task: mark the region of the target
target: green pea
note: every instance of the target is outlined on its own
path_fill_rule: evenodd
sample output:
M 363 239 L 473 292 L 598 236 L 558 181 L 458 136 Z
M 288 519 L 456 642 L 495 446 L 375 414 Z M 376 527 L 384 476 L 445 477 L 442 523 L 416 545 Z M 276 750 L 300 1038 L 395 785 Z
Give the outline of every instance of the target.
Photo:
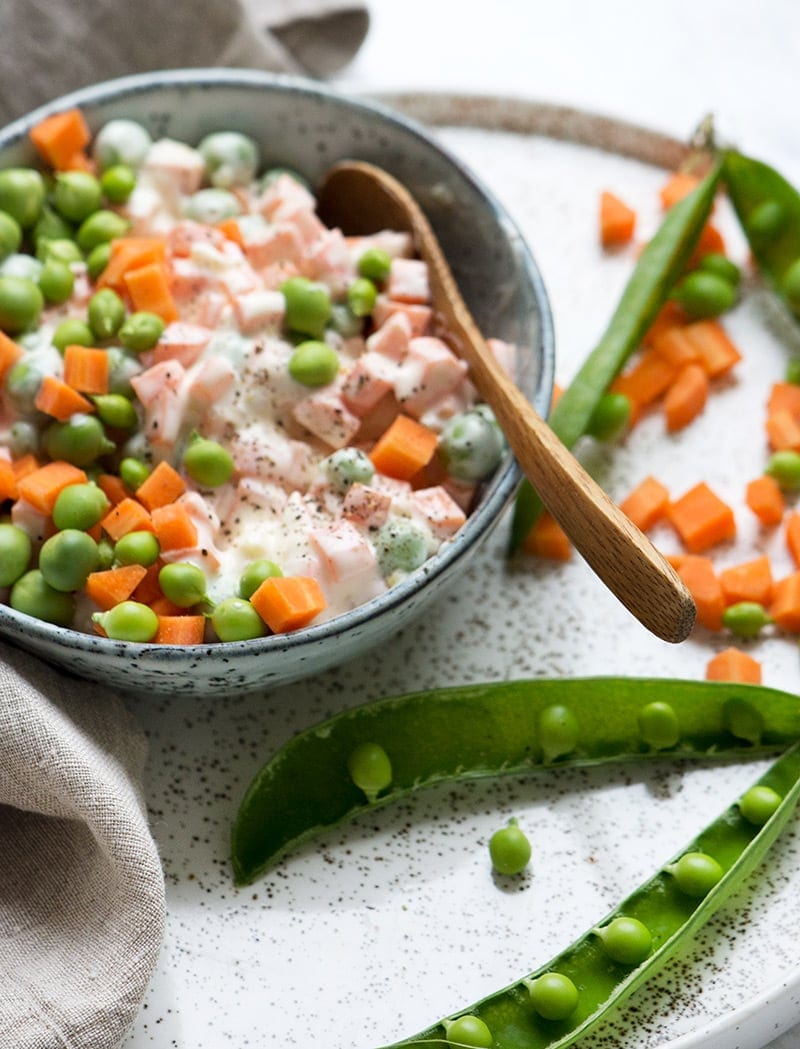
M 116 204 L 122 204 L 128 200 L 136 185 L 136 174 L 132 168 L 125 164 L 116 164 L 103 171 L 100 180 L 101 192 L 109 202 Z
M 281 284 L 280 288 L 285 300 L 285 324 L 290 330 L 317 338 L 321 338 L 331 314 L 332 309 L 329 291 L 325 285 L 313 282 L 306 277 L 296 276 L 288 279 Z
M 146 567 L 155 563 L 159 557 L 160 551 L 159 541 L 153 533 L 141 530 L 129 532 L 118 540 L 114 547 L 114 559 L 121 565 L 129 565 L 138 564 Z
M 214 609 L 211 615 L 211 622 L 218 639 L 223 642 L 245 641 L 263 636 L 266 631 L 265 624 L 253 606 L 248 600 L 238 597 L 230 597 L 219 603 Z
M 101 340 L 110 338 L 116 334 L 124 321 L 126 312 L 124 303 L 118 294 L 108 287 L 94 293 L 87 306 L 88 322 L 96 338 Z
M 794 357 L 787 362 L 785 375 L 786 381 L 794 385 L 800 385 L 800 357 Z
M 362 319 L 354 314 L 347 304 L 334 303 L 331 310 L 330 327 L 344 338 L 349 339 L 360 335 L 363 331 L 364 323 Z
M 34 423 L 26 420 L 18 420 L 12 424 L 9 434 L 9 450 L 14 458 L 20 457 L 29 453 L 37 453 L 39 445 L 39 432 Z
M 195 482 L 203 487 L 212 488 L 220 486 L 230 480 L 234 470 L 233 458 L 227 450 L 217 442 L 194 434 L 183 456 L 183 465 L 186 471 Z
M 103 630 L 110 639 L 141 643 L 152 641 L 158 631 L 159 621 L 155 612 L 145 604 L 129 600 L 121 602 L 106 612 L 93 613 L 92 618 Z
M 32 362 L 21 359 L 15 363 L 7 374 L 5 382 L 5 394 L 16 412 L 20 414 L 26 414 L 35 410 L 35 399 L 41 385 L 43 374 Z
M 112 211 L 100 209 L 87 217 L 79 226 L 76 236 L 77 242 L 82 251 L 88 254 L 99 244 L 109 242 L 124 235 L 130 227 L 129 221 Z
M 137 425 L 138 419 L 136 408 L 130 399 L 121 394 L 110 393 L 92 397 L 99 418 L 106 425 L 114 429 L 125 430 L 131 429 Z
M 777 238 L 783 230 L 786 220 L 786 212 L 782 204 L 776 200 L 765 200 L 756 206 L 747 218 L 746 224 L 748 237 L 762 248 Z
M 206 188 L 198 191 L 190 196 L 185 206 L 185 214 L 188 219 L 210 225 L 241 214 L 242 209 L 237 197 L 226 189 L 216 188 Z
M 328 479 L 333 489 L 342 494 L 346 493 L 350 486 L 355 483 L 368 484 L 374 476 L 375 468 L 368 456 L 362 450 L 352 447 L 339 449 L 324 460 L 323 466 Z
M 720 864 L 712 857 L 702 852 L 691 852 L 683 855 L 676 863 L 669 865 L 666 869 L 674 878 L 677 885 L 681 892 L 693 898 L 703 898 L 722 879 L 724 872 Z
M 141 353 L 153 348 L 158 342 L 165 328 L 165 321 L 156 314 L 146 311 L 137 311 L 127 317 L 117 333 L 120 344 L 125 348 L 136 353 Z
M 58 532 L 45 541 L 39 553 L 39 567 L 46 583 L 56 590 L 68 592 L 75 591 L 83 587 L 89 574 L 98 568 L 99 556 L 96 541 L 84 531 L 77 529 L 66 529 Z
M 176 562 L 164 565 L 159 572 L 159 584 L 165 596 L 174 604 L 182 608 L 187 608 L 206 600 L 206 578 L 201 568 L 188 562 Z
M 92 347 L 95 341 L 94 336 L 87 323 L 77 318 L 67 318 L 59 323 L 52 337 L 51 342 L 62 354 L 68 345 L 78 345 L 88 347 Z
M 45 199 L 45 184 L 41 175 L 37 170 L 26 168 L 8 168 L 0 172 L 0 210 L 7 212 L 24 230 L 34 225 L 40 213 Z
M 780 806 L 782 798 L 776 791 L 766 785 L 757 785 L 748 789 L 739 801 L 739 810 L 746 821 L 756 826 L 764 826 Z
M 98 543 L 98 570 L 105 570 L 111 568 L 114 564 L 114 545 L 107 537 L 103 536 Z
M 370 316 L 374 310 L 377 299 L 377 289 L 375 284 L 367 278 L 362 277 L 352 283 L 347 289 L 347 303 L 352 313 L 357 317 L 362 318 Z
M 506 827 L 500 829 L 491 836 L 489 843 L 489 851 L 493 867 L 500 875 L 515 875 L 521 873 L 528 865 L 531 855 L 531 846 L 529 840 L 519 826 L 517 820 L 512 818 Z
M 11 215 L 4 211 L 0 211 L 0 259 L 4 259 L 8 256 L 18 251 L 22 237 L 22 230 L 19 223 Z
M 722 614 L 722 622 L 724 626 L 738 636 L 744 638 L 752 638 L 757 636 L 765 626 L 772 622 L 771 618 L 762 605 L 756 602 L 743 601 L 727 607 Z
M 619 916 L 611 921 L 608 926 L 594 930 L 602 942 L 607 955 L 618 964 L 629 966 L 637 966 L 648 957 L 652 948 L 652 938 L 650 932 L 642 922 L 633 917 Z
M 359 275 L 381 284 L 388 278 L 392 263 L 392 257 L 384 250 L 376 247 L 372 247 L 365 250 L 358 259 L 357 267 Z
M 492 1034 L 485 1022 L 478 1017 L 470 1014 L 466 1014 L 454 1020 L 446 1020 L 442 1022 L 445 1029 L 447 1041 L 455 1045 L 471 1047 L 469 1049 L 491 1049 L 494 1043 Z
M 385 578 L 396 572 L 411 572 L 420 567 L 428 558 L 428 537 L 422 526 L 410 519 L 398 517 L 389 521 L 380 528 L 374 539 L 374 544 L 379 567 Z
M 43 444 L 51 459 L 61 459 L 80 467 L 88 466 L 101 456 L 115 450 L 115 444 L 107 438 L 102 423 L 96 416 L 87 414 L 76 414 L 64 422 L 56 422 L 50 425 L 43 435 Z
M 31 231 L 31 238 L 36 249 L 37 257 L 46 250 L 47 242 L 73 239 L 74 233 L 74 227 L 46 203 Z
M 476 410 L 469 410 L 453 416 L 445 423 L 439 436 L 438 453 L 445 468 L 450 475 L 462 480 L 477 481 L 487 476 L 496 468 L 503 454 L 504 445 L 502 434 L 497 426 Z
M 358 745 L 351 753 L 348 758 L 347 765 L 348 771 L 353 782 L 359 789 L 363 791 L 370 803 L 375 801 L 379 793 L 389 787 L 392 781 L 392 769 L 390 760 L 384 748 L 379 744 L 372 742 L 365 742 Z
M 35 257 L 25 253 L 14 253 L 5 258 L 0 265 L 0 276 L 17 278 L 37 283 L 44 264 Z
M 74 286 L 74 275 L 69 266 L 54 259 L 48 259 L 39 278 L 38 286 L 46 301 L 55 304 L 60 304 L 66 301 L 72 293 Z
M 773 478 L 783 490 L 790 491 L 800 490 L 800 453 L 789 449 L 775 451 L 769 458 L 764 472 Z
M 151 469 L 144 461 L 131 457 L 126 457 L 121 460 L 118 470 L 119 475 L 125 485 L 134 492 L 146 479 L 150 475 Z
M 9 604 L 14 609 L 38 619 L 60 626 L 70 626 L 74 613 L 74 598 L 72 594 L 60 591 L 50 586 L 45 580 L 40 569 L 32 569 L 21 576 L 12 586 L 9 597 Z
M 334 349 L 322 341 L 306 341 L 299 344 L 295 349 L 289 361 L 288 370 L 292 378 L 303 385 L 313 387 L 325 385 L 333 381 L 339 371 L 339 357 Z
M 109 392 L 120 393 L 126 396 L 132 396 L 134 391 L 130 380 L 142 371 L 142 366 L 136 358 L 119 346 L 111 345 L 106 350 L 108 358 L 109 370 Z
M 800 309 L 800 259 L 797 259 L 787 268 L 781 280 L 781 290 L 785 296 L 790 306 L 795 313 Z
M 88 277 L 93 281 L 96 281 L 106 268 L 110 260 L 111 252 L 111 242 L 105 242 L 96 245 L 89 253 L 86 261 Z
M 56 175 L 53 199 L 56 209 L 67 221 L 79 223 L 98 210 L 102 199 L 102 192 L 99 180 L 89 172 L 81 171 L 66 171 Z
M 13 336 L 37 326 L 44 303 L 43 295 L 39 288 L 33 281 L 23 278 L 5 275 L 0 277 L 0 329 Z
M 109 510 L 110 504 L 106 495 L 97 485 L 90 483 L 78 483 L 67 486 L 59 493 L 52 511 L 53 522 L 59 530 L 70 529 L 88 530 L 98 523 Z
M 0 523 L 0 586 L 7 587 L 15 583 L 26 571 L 30 563 L 32 552 L 32 543 L 27 533 L 13 523 Z
M 43 238 L 37 243 L 37 257 L 44 263 L 52 260 L 69 266 L 72 262 L 83 262 L 83 255 L 74 240 L 67 238 L 59 238 L 55 239 Z
M 741 283 L 741 271 L 735 263 L 725 255 L 719 252 L 710 252 L 701 257 L 699 268 L 705 271 L 713 273 L 726 280 L 735 288 Z
M 257 185 L 260 192 L 264 192 L 277 182 L 278 179 L 285 176 L 293 180 L 306 189 L 311 190 L 310 182 L 301 174 L 293 168 L 279 165 L 269 169 L 262 174 L 257 181 Z
M 275 577 L 282 577 L 282 571 L 273 561 L 266 559 L 260 559 L 249 564 L 242 573 L 239 582 L 239 596 L 244 599 L 249 599 L 265 579 Z
M 668 749 L 676 745 L 680 738 L 680 727 L 676 713 L 671 705 L 662 701 L 654 701 L 645 705 L 639 713 L 638 720 L 639 733 L 644 743 L 656 750 Z
M 632 407 L 630 399 L 624 394 L 616 392 L 607 392 L 599 400 L 590 419 L 587 429 L 587 433 L 597 439 L 606 442 L 613 442 L 620 438 L 627 428 L 630 420 Z
M 576 716 L 570 708 L 562 704 L 551 704 L 543 709 L 540 713 L 538 727 L 540 744 L 545 762 L 551 762 L 572 752 L 577 745 L 580 730 Z
M 259 165 L 259 154 L 257 145 L 252 138 L 236 131 L 225 131 L 208 134 L 199 142 L 197 149 L 203 158 L 209 178 L 213 186 L 227 188 L 248 185 L 254 178 Z
M 678 283 L 672 296 L 679 304 L 691 319 L 701 319 L 715 317 L 732 308 L 736 301 L 736 289 L 729 281 L 712 272 L 697 269 L 691 272 Z
M 760 742 L 764 728 L 763 716 L 751 703 L 739 697 L 733 697 L 725 702 L 722 713 L 724 726 L 732 735 L 755 745 Z
M 546 1020 L 559 1021 L 567 1019 L 577 1007 L 579 997 L 577 988 L 570 978 L 558 972 L 547 972 L 534 979 L 523 980 L 528 989 L 534 1010 Z
M 101 127 L 94 139 L 92 146 L 92 154 L 102 171 L 119 164 L 124 164 L 136 170 L 141 167 L 152 144 L 152 138 L 144 126 L 136 121 L 124 118 L 119 118 L 109 121 Z

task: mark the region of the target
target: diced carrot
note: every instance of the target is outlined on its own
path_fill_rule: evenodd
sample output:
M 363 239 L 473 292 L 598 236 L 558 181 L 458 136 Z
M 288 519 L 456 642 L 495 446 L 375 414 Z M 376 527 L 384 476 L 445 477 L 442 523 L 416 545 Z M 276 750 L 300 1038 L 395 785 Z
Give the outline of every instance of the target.
M 748 483 L 746 491 L 746 503 L 763 524 L 768 526 L 780 523 L 785 511 L 785 501 L 783 493 L 780 487 L 773 477 L 765 474 Z
M 181 476 L 166 460 L 162 460 L 156 466 L 141 485 L 136 490 L 136 498 L 150 511 L 174 502 L 186 491 L 186 484 Z
M 762 671 L 761 664 L 752 657 L 738 649 L 731 647 L 719 653 L 708 662 L 705 676 L 707 680 L 730 682 L 760 684 L 762 680 Z
M 152 610 L 159 616 L 176 616 L 188 614 L 186 610 L 176 605 L 161 593 L 158 593 L 149 604 Z
M 0 331 L 0 386 L 2 385 L 10 369 L 23 353 L 22 347 L 17 344 L 14 340 L 4 333 Z
M 701 231 L 698 241 L 687 263 L 687 269 L 697 268 L 705 255 L 713 253 L 726 255 L 726 247 L 724 239 L 719 229 L 712 222 L 707 222 Z
M 82 469 L 62 460 L 55 460 L 17 479 L 18 497 L 31 505 L 45 515 L 51 515 L 57 498 L 61 491 L 70 485 L 87 482 L 87 475 Z
M 109 384 L 109 358 L 106 350 L 78 345 L 66 345 L 64 352 L 64 381 L 75 390 L 90 394 L 104 394 L 108 392 Z
M 244 246 L 244 240 L 239 222 L 235 216 L 231 218 L 225 219 L 216 223 L 216 228 L 220 230 L 227 238 L 242 247 Z
M 800 422 L 789 410 L 781 409 L 770 413 L 765 422 L 765 431 L 770 448 L 774 451 L 783 451 L 787 450 L 800 451 Z
M 743 601 L 759 603 L 766 606 L 772 598 L 773 580 L 770 560 L 765 554 L 753 560 L 726 568 L 719 573 L 720 582 L 727 606 Z
M 668 299 L 662 306 L 644 336 L 642 341 L 646 345 L 653 345 L 654 341 L 664 332 L 686 325 L 689 319 L 682 307 L 674 300 Z
M 168 324 L 178 319 L 179 315 L 172 296 L 166 267 L 160 262 L 153 262 L 125 271 L 124 282 L 135 310 L 152 312 L 159 316 Z
M 558 383 L 554 383 L 552 391 L 550 406 L 551 411 L 556 406 L 560 398 L 563 394 L 564 390 Z
M 13 467 L 16 479 L 18 480 L 40 468 L 40 464 L 33 453 L 28 453 L 13 461 Z
M 610 390 L 624 394 L 629 397 L 635 410 L 644 408 L 655 402 L 666 390 L 674 380 L 677 373 L 677 368 L 651 347 L 647 347 L 641 354 L 632 368 L 618 377 L 611 385 Z
M 723 590 L 710 559 L 700 555 L 685 555 L 676 562 L 671 562 L 693 598 L 697 611 L 697 621 L 708 630 L 717 631 L 722 629 L 722 616 L 725 609 L 725 602 Z
M 705 409 L 709 391 L 709 377 L 701 365 L 690 363 L 683 366 L 665 394 L 663 408 L 668 432 L 675 432 L 686 427 Z
M 695 189 L 700 181 L 698 176 L 684 172 L 678 171 L 672 173 L 659 192 L 661 203 L 665 211 L 669 209 Z
M 64 381 L 52 375 L 46 375 L 43 379 L 34 401 L 36 408 L 40 411 L 53 417 L 59 421 L 64 422 L 76 413 L 85 413 L 93 411 L 93 404 Z
M 306 625 L 325 609 L 326 602 L 318 581 L 312 577 L 288 576 L 286 577 L 270 577 L 262 582 L 250 599 L 257 612 L 273 633 L 281 633 L 301 628 Z
M 77 153 L 81 153 L 90 141 L 91 134 L 82 112 L 75 107 L 45 118 L 31 128 L 28 136 L 44 161 L 56 170 L 67 170 L 67 162 Z
M 787 517 L 785 532 L 785 539 L 787 547 L 795 564 L 800 568 L 800 512 L 795 510 Z
M 619 246 L 628 243 L 632 239 L 636 223 L 636 212 L 612 192 L 602 191 L 600 198 L 600 212 L 599 219 L 601 244 L 605 247 Z
M 429 463 L 435 453 L 438 443 L 438 434 L 407 416 L 399 414 L 377 442 L 370 453 L 370 457 L 376 469 L 386 476 L 402 480 L 408 480 Z
M 800 385 L 788 382 L 776 382 L 771 387 L 767 403 L 767 415 L 771 414 L 777 411 L 785 410 L 791 413 L 795 418 L 800 418 Z
M 156 507 L 152 512 L 151 516 L 153 527 L 162 551 L 189 549 L 196 546 L 198 537 L 197 529 L 186 508 L 182 503 L 171 503 L 164 506 Z
M 736 535 L 736 524 L 732 508 L 718 497 L 705 482 L 700 482 L 668 507 L 667 516 L 683 542 L 686 549 L 693 553 L 702 553 L 710 547 Z
M 723 375 L 741 360 L 741 354 L 717 320 L 701 320 L 686 325 L 685 333 L 697 350 L 699 360 L 711 379 Z
M 773 588 L 773 596 L 769 609 L 769 613 L 775 624 L 783 630 L 794 633 L 800 632 L 800 572 L 795 572 L 775 582 Z
M 135 531 L 154 531 L 154 525 L 147 509 L 132 497 L 127 496 L 115 504 L 101 521 L 102 527 L 115 542 L 129 533 Z
M 158 615 L 159 625 L 154 641 L 159 644 L 186 645 L 195 645 L 203 643 L 205 630 L 205 617 L 201 615 Z
M 154 564 L 147 566 L 146 574 L 136 588 L 133 594 L 133 599 L 152 607 L 155 601 L 163 596 L 159 581 L 159 575 L 163 562 L 158 559 Z
M 647 476 L 620 504 L 620 508 L 633 523 L 642 531 L 646 531 L 665 515 L 669 504 L 669 494 L 668 489 L 652 476 Z
M 9 500 L 16 500 L 18 496 L 18 488 L 17 479 L 13 465 L 9 460 L 0 458 L 0 503 Z
M 136 564 L 93 572 L 87 577 L 85 588 L 86 594 L 101 610 L 105 611 L 130 598 L 138 585 L 146 574 L 146 567 Z
M 148 237 L 121 237 L 111 242 L 111 251 L 109 261 L 97 282 L 98 287 L 110 287 L 119 292 L 125 291 L 125 274 L 129 271 L 153 263 L 163 263 L 166 257 L 166 243 L 162 238 Z
M 68 158 L 64 162 L 62 171 L 81 171 L 93 174 L 97 174 L 97 165 L 87 153 L 83 150 L 79 150 L 74 153 Z
M 117 475 L 111 474 L 100 474 L 97 479 L 97 485 L 104 493 L 113 507 L 121 502 L 131 494 L 121 479 Z
M 678 369 L 688 364 L 697 362 L 699 358 L 697 349 L 686 335 L 684 324 L 676 324 L 670 327 L 665 327 L 651 336 L 648 344 Z
M 565 561 L 571 558 L 573 550 L 571 542 L 557 521 L 547 512 L 543 512 L 536 521 L 523 542 L 522 547 L 525 552 L 552 560 Z

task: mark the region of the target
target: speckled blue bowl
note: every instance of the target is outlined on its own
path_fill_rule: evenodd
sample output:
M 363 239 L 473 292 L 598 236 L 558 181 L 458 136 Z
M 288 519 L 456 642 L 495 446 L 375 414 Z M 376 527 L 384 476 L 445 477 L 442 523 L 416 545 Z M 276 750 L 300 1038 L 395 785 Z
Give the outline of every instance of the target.
M 344 97 L 312 82 L 249 71 L 201 69 L 150 73 L 111 81 L 67 95 L 13 123 L 0 133 L 0 166 L 36 162 L 26 135 L 31 126 L 50 112 L 79 105 L 94 130 L 115 116 L 140 120 L 154 134 L 195 142 L 210 131 L 231 128 L 250 134 L 260 145 L 264 162 L 293 166 L 314 182 L 338 159 L 355 157 L 378 163 L 399 177 L 422 203 L 442 243 L 466 299 L 483 332 L 523 346 L 519 383 L 541 413 L 547 410 L 552 390 L 554 358 L 552 323 L 545 289 L 533 258 L 507 214 L 456 158 L 440 147 L 425 130 L 393 112 L 362 100 Z M 0 605 L 0 636 L 80 676 L 96 679 L 128 691 L 194 695 L 230 694 L 267 689 L 349 660 L 395 634 L 434 601 L 457 576 L 496 523 L 520 481 L 518 466 L 509 454 L 485 490 L 477 507 L 455 540 L 402 583 L 360 607 L 319 626 L 247 642 L 186 647 L 143 645 L 114 641 L 53 626 Z

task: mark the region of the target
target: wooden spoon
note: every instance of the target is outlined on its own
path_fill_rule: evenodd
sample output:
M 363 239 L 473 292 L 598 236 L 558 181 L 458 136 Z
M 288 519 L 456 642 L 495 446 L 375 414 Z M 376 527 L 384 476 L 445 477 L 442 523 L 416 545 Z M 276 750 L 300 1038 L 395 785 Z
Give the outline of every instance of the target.
M 687 637 L 693 625 L 696 611 L 693 600 L 677 574 L 642 532 L 635 527 L 578 463 L 495 360 L 464 303 L 441 248 L 421 208 L 400 182 L 379 167 L 360 161 L 345 161 L 334 166 L 327 174 L 318 193 L 318 210 L 325 223 L 350 235 L 367 234 L 390 228 L 413 233 L 418 255 L 427 262 L 436 326 L 454 349 L 469 365 L 471 378 L 483 399 L 491 406 L 523 471 L 582 556 L 605 584 L 645 627 L 664 640 L 677 643 Z

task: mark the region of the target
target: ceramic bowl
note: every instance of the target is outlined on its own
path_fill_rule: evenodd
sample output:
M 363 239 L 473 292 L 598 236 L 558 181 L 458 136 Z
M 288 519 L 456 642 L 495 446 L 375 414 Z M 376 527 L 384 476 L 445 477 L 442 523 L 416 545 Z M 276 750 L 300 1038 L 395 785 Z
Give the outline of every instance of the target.
M 213 130 L 238 129 L 258 141 L 265 164 L 295 167 L 313 183 L 338 159 L 359 158 L 380 164 L 404 182 L 425 208 L 478 324 L 485 333 L 517 344 L 522 349 L 519 383 L 541 414 L 547 411 L 552 390 L 554 357 L 552 323 L 546 293 L 535 261 L 512 221 L 489 192 L 425 130 L 397 114 L 364 100 L 344 97 L 313 82 L 249 71 L 203 69 L 149 73 L 98 84 L 57 99 L 0 131 L 0 166 L 36 163 L 27 136 L 29 128 L 48 113 L 79 105 L 93 130 L 115 116 L 141 121 L 154 136 L 169 136 L 192 143 Z M 142 645 L 115 641 L 54 626 L 0 606 L 0 636 L 79 676 L 100 680 L 123 690 L 160 694 L 217 695 L 265 690 L 347 661 L 391 637 L 436 600 L 466 565 L 501 516 L 521 478 L 513 456 L 507 456 L 481 495 L 481 500 L 454 541 L 403 582 L 365 604 L 323 624 L 247 642 L 185 647 Z

